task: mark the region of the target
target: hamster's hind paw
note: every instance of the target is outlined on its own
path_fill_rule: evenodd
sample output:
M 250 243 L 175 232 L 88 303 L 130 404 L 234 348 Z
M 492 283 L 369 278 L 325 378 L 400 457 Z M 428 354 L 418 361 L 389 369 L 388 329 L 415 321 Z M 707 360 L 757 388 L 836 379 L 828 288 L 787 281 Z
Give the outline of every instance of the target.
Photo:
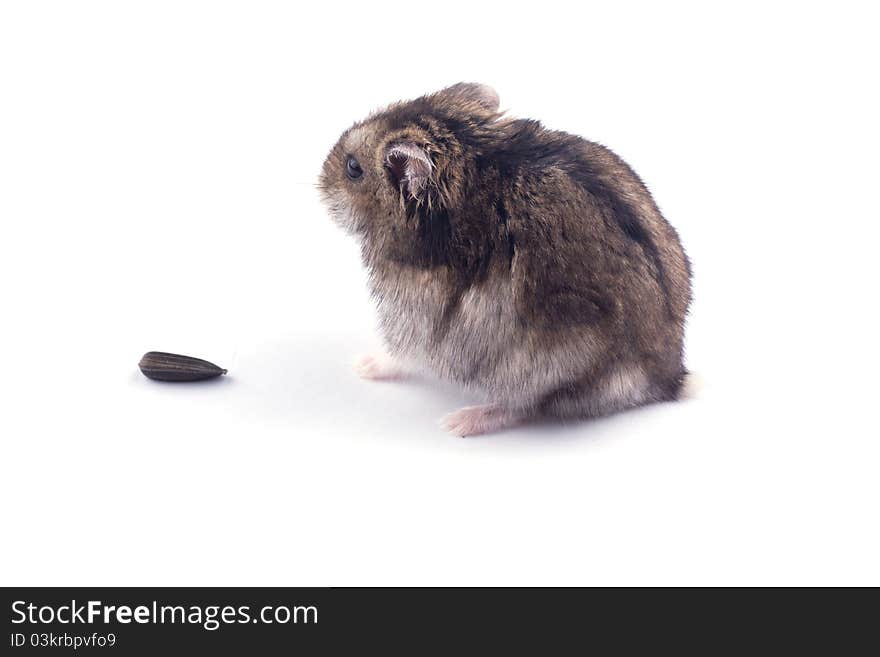
M 441 424 L 443 428 L 454 435 L 462 437 L 489 433 L 514 426 L 522 422 L 522 417 L 500 405 L 491 404 L 465 407 L 447 415 L 442 419 Z
M 405 372 L 391 357 L 384 354 L 366 354 L 358 357 L 353 364 L 353 368 L 356 374 L 362 378 L 369 380 L 381 381 L 382 380 L 397 380 L 405 378 Z

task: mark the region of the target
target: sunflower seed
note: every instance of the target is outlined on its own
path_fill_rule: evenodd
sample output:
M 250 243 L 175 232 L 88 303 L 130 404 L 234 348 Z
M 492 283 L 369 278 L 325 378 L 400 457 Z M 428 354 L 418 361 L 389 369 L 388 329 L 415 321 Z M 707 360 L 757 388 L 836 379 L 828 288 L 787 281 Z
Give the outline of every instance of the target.
M 143 374 L 151 379 L 176 382 L 197 381 L 215 377 L 226 374 L 227 370 L 207 361 L 201 359 L 180 355 L 162 352 L 152 352 L 145 353 L 139 363 L 139 367 Z

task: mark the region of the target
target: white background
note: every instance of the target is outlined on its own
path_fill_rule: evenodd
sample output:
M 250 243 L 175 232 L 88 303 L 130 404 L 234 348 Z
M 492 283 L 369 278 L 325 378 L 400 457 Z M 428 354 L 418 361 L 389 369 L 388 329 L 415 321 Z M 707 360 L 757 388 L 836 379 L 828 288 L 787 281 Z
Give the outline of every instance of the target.
M 0 7 L 0 271 L 2 275 L 0 412 L 0 583 L 9 585 L 716 584 L 879 584 L 877 369 L 878 130 L 876 17 L 867 14 L 870 3 L 737 3 L 724 10 L 705 3 L 365 3 L 5 2 Z M 695 266 L 695 297 L 687 337 L 688 364 L 704 382 L 696 399 L 568 426 L 543 425 L 467 440 L 443 434 L 437 420 L 470 400 L 453 388 L 435 383 L 379 384 L 358 380 L 349 369 L 354 356 L 379 345 L 356 245 L 330 223 L 314 187 L 324 156 L 344 128 L 376 107 L 463 80 L 490 83 L 509 112 L 610 145 L 639 172 L 680 234 Z M 198 385 L 157 385 L 135 368 L 143 352 L 156 349 L 202 356 L 231 370 L 225 379 Z

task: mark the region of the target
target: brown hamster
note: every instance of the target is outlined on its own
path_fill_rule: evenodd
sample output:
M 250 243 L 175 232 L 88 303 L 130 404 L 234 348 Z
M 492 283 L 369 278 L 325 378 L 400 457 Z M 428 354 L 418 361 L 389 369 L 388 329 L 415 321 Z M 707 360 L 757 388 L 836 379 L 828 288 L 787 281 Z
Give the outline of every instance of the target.
M 677 399 L 683 383 L 683 330 L 690 297 L 690 265 L 675 230 L 664 219 L 647 189 L 629 166 L 605 147 L 566 133 L 546 129 L 538 121 L 503 118 L 497 94 L 488 86 L 462 83 L 416 100 L 394 104 L 346 130 L 323 164 L 319 189 L 333 219 L 359 238 L 388 354 L 363 358 L 357 367 L 366 378 L 397 378 L 412 364 L 483 393 L 487 404 L 459 410 L 443 419 L 447 429 L 460 436 L 489 432 L 539 417 L 578 418 L 606 414 L 652 402 Z

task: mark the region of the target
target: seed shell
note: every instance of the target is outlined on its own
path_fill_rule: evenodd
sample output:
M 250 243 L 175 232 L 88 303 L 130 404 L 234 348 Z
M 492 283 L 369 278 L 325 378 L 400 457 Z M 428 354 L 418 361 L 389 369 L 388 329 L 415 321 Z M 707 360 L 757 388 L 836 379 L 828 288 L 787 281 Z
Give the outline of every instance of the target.
M 156 380 L 172 382 L 186 382 L 203 380 L 223 375 L 228 371 L 208 361 L 183 355 L 152 351 L 145 354 L 139 362 L 139 368 L 146 377 Z

